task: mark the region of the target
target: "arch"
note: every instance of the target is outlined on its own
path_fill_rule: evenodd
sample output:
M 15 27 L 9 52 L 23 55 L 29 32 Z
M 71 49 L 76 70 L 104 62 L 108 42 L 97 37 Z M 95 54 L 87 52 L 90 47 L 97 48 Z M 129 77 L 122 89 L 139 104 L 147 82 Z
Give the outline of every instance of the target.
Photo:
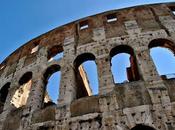
M 58 71 L 60 71 L 61 67 L 59 65 L 55 64 L 53 65 L 52 65 L 46 69 L 45 73 L 44 74 L 44 79 L 48 80 L 52 74 Z
M 77 56 L 75 60 L 74 61 L 75 74 L 77 90 L 76 91 L 76 98 L 79 98 L 93 95 L 98 93 L 98 78 L 97 66 L 95 60 L 96 59 L 94 55 L 91 53 L 84 53 L 82 54 Z M 87 68 L 91 68 L 91 70 L 89 69 Z M 94 82 L 91 81 L 94 80 Z
M 113 56 L 118 54 L 121 53 L 126 53 L 131 55 L 134 56 L 134 52 L 133 48 L 129 47 L 131 46 L 125 45 L 121 45 L 117 46 L 111 49 L 110 54 L 111 59 Z
M 119 77 L 122 76 L 126 78 L 124 79 L 130 82 L 132 81 L 136 81 L 140 79 L 139 73 L 137 65 L 136 58 L 134 54 L 134 51 L 130 46 L 126 45 L 120 45 L 115 47 L 110 51 L 110 55 L 111 67 L 113 75 L 114 81 L 116 83 L 124 82 L 124 80 L 119 82 L 118 82 L 116 78 L 117 76 L 114 72 L 118 68 L 114 68 L 114 67 L 117 62 L 117 56 L 125 54 L 128 54 L 124 56 L 126 57 L 126 56 L 128 57 L 126 62 L 130 64 L 131 65 L 124 66 L 125 70 L 124 68 L 125 73 L 124 71 L 125 75 L 124 73 L 125 76 L 121 75 L 118 75 Z M 114 59 L 114 63 L 113 61 Z
M 48 60 L 53 59 L 57 59 L 62 58 L 63 54 L 63 49 L 62 45 L 56 45 L 52 47 L 48 50 L 48 57 L 47 55 Z
M 139 124 L 137 125 L 130 130 L 155 130 L 155 129 L 149 126 L 141 124 Z
M 156 47 L 163 47 L 168 49 L 174 53 L 175 53 L 175 44 L 171 41 L 167 39 L 159 38 L 160 39 L 155 39 L 150 42 L 148 46 L 149 49 Z
M 1 88 L 0 93 L 0 114 L 3 110 L 3 108 L 8 94 L 10 86 L 11 83 L 9 82 L 7 83 Z
M 61 74 L 61 70 L 60 72 L 61 67 L 59 65 L 55 64 L 47 68 L 44 74 L 44 78 L 45 88 L 44 92 L 45 92 L 43 99 L 44 107 L 52 105 L 55 105 L 56 104 L 56 100 L 58 100 L 59 91 L 59 87 L 58 89 L 53 88 L 53 85 L 57 85 L 57 83 L 60 84 Z M 59 82 L 54 82 L 54 80 L 58 81 Z M 53 79 L 52 77 L 53 75 Z M 50 92 L 51 91 L 53 92 Z
M 175 78 L 175 74 L 174 76 L 175 71 L 174 67 L 175 63 L 175 56 L 174 58 L 175 50 L 175 44 L 171 41 L 167 39 L 158 38 L 160 39 L 155 39 L 150 42 L 148 46 L 148 47 L 150 50 L 150 56 L 151 56 L 156 68 L 156 69 L 160 76 L 161 75 L 163 79 L 171 78 Z M 161 57 L 161 61 L 160 59 Z M 167 64 L 168 63 L 170 64 Z
M 76 69 L 84 62 L 90 60 L 94 60 L 95 62 L 95 56 L 91 53 L 82 53 L 84 54 L 80 54 L 79 57 L 78 55 L 74 61 L 74 65 Z
M 15 92 L 11 100 L 11 104 L 17 108 L 21 107 L 26 105 L 28 97 L 29 97 L 29 95 L 32 85 L 32 77 L 33 73 L 31 72 L 27 72 L 20 78 L 18 84 L 19 82 L 19 86 L 18 88 Z

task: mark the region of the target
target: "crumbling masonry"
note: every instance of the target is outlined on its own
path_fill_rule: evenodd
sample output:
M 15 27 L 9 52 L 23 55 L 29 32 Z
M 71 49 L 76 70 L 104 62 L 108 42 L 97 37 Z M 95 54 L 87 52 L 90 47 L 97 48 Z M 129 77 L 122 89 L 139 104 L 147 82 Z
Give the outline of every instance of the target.
M 150 55 L 150 49 L 154 47 L 162 47 L 170 49 L 175 54 L 175 16 L 172 11 L 175 11 L 175 3 L 168 3 L 164 4 L 159 4 L 139 6 L 130 8 L 109 11 L 82 19 L 57 28 L 30 41 L 26 44 L 19 48 L 2 62 L 0 66 L 0 130 L 175 130 L 175 79 L 169 79 L 164 76 L 159 75 L 157 71 L 154 63 Z M 128 82 L 122 83 L 114 83 L 113 76 L 111 72 L 111 60 L 113 56 L 124 52 L 130 54 L 130 60 L 131 66 L 127 68 Z M 89 60 L 94 60 L 97 66 L 99 88 L 99 92 L 97 96 L 92 94 L 86 74 L 81 66 L 82 63 Z M 49 77 L 57 71 L 61 71 L 61 79 L 59 88 L 59 97 L 56 105 L 52 103 L 46 91 L 46 87 Z M 64 53 L 61 59 L 54 60 L 52 57 L 62 52 Z

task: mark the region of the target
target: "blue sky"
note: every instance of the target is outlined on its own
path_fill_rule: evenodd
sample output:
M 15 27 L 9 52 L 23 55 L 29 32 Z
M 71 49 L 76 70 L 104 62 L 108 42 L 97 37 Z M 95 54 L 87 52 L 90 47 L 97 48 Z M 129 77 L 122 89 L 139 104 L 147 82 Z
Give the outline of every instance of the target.
M 144 4 L 154 3 L 169 2 L 175 2 L 175 0 L 61 0 L 6 0 L 0 0 L 0 63 L 11 53 L 25 43 L 30 40 L 54 28 L 59 26 L 81 18 L 99 13 L 113 9 L 117 9 L 127 7 Z
M 0 62 L 11 53 L 16 49 L 28 41 L 56 27 L 78 19 L 84 17 L 102 12 L 108 10 L 122 8 L 136 5 L 152 3 L 168 2 L 172 2 L 175 0 L 0 0 Z

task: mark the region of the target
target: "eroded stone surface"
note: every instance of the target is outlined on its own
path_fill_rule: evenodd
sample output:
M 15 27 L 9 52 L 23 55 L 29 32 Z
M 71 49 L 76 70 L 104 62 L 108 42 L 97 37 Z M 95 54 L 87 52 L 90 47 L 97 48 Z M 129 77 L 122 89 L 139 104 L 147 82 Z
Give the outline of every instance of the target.
M 174 93 L 175 79 L 168 79 L 164 76 L 159 76 L 154 64 L 150 56 L 149 48 L 156 46 L 162 46 L 170 49 L 175 53 L 175 17 L 172 12 L 175 7 L 175 3 L 149 5 L 111 11 L 96 15 L 59 27 L 29 42 L 17 50 L 1 63 L 0 68 L 0 91 L 4 86 L 9 90 L 5 100 L 0 98 L 0 129 L 3 130 L 130 130 L 140 124 L 152 127 L 158 130 L 175 130 L 175 99 Z M 132 80 L 121 84 L 114 84 L 111 68 L 111 49 L 119 47 L 128 46 L 133 49 L 133 56 L 131 61 L 134 66 L 133 68 L 128 68 L 128 77 Z M 99 86 L 99 95 L 92 96 L 90 92 L 91 88 L 83 87 L 84 80 L 88 84 L 86 77 L 86 73 L 81 68 L 81 74 L 85 76 L 83 80 L 77 70 L 76 66 L 89 59 L 94 60 L 97 66 Z M 44 99 L 47 80 L 52 73 L 59 70 L 61 71 L 61 79 L 59 91 L 59 98 L 57 104 L 53 104 L 47 95 L 47 103 Z M 30 91 L 28 98 L 23 102 L 21 95 L 25 93 L 25 89 L 20 89 L 20 85 L 25 85 L 30 81 L 31 87 L 26 87 L 26 91 Z M 32 72 L 32 78 L 24 77 L 24 84 L 19 84 L 21 77 L 28 72 Z M 51 59 L 56 53 L 64 52 L 63 57 L 55 60 Z M 106 16 L 110 14 L 118 19 L 112 22 L 107 22 Z M 79 26 L 88 23 L 88 28 L 79 30 Z M 18 93 L 15 96 L 15 102 L 11 100 L 18 89 Z M 23 104 L 18 108 L 14 107 L 16 103 Z M 138 75 L 136 72 L 135 68 L 138 68 Z M 78 58 L 77 62 L 77 56 L 83 56 Z

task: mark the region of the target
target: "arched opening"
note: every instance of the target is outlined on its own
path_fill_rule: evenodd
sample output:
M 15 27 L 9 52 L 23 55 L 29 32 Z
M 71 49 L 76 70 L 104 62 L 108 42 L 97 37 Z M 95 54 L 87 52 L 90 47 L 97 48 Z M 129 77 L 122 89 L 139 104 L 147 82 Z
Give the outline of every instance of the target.
M 89 53 L 85 53 L 80 55 L 75 59 L 74 63 L 75 69 L 76 84 L 77 88 L 77 96 L 76 94 L 77 99 L 83 97 L 94 95 L 98 94 L 98 75 L 97 66 L 95 62 L 95 56 L 93 54 Z
M 56 45 L 54 46 L 48 50 L 48 60 L 50 61 L 54 60 L 58 60 L 62 58 L 63 56 L 63 47 L 60 45 Z
M 175 55 L 174 57 L 175 51 L 175 47 L 171 41 L 164 39 L 157 39 L 152 41 L 151 41 L 149 45 L 150 53 L 151 56 L 156 67 L 156 69 L 159 75 L 164 79 L 168 79 L 175 78 Z
M 61 75 L 60 66 L 58 65 L 53 65 L 49 67 L 44 74 L 44 82 L 46 87 L 45 88 L 45 92 L 43 101 L 44 103 L 44 107 L 47 107 L 48 106 L 57 104 L 57 102 L 59 95 L 59 90 Z
M 19 83 L 19 87 L 15 92 L 15 93 L 12 98 L 11 100 L 11 104 L 15 106 L 17 108 L 21 107 L 26 105 L 27 101 L 27 99 L 28 99 L 32 84 L 32 72 L 28 72 L 26 73 L 20 78 Z
M 110 53 L 111 63 L 111 70 L 113 75 L 114 83 L 119 83 L 135 81 L 139 80 L 140 78 L 138 71 L 138 69 L 137 65 L 136 60 L 133 49 L 130 47 L 125 45 L 121 45 L 112 49 Z
M 0 114 L 3 110 L 3 108 L 7 97 L 10 86 L 10 83 L 9 82 L 7 83 L 1 88 L 0 93 Z
M 137 125 L 133 128 L 130 130 L 156 130 L 154 128 L 144 125 L 140 124 L 138 125 Z

